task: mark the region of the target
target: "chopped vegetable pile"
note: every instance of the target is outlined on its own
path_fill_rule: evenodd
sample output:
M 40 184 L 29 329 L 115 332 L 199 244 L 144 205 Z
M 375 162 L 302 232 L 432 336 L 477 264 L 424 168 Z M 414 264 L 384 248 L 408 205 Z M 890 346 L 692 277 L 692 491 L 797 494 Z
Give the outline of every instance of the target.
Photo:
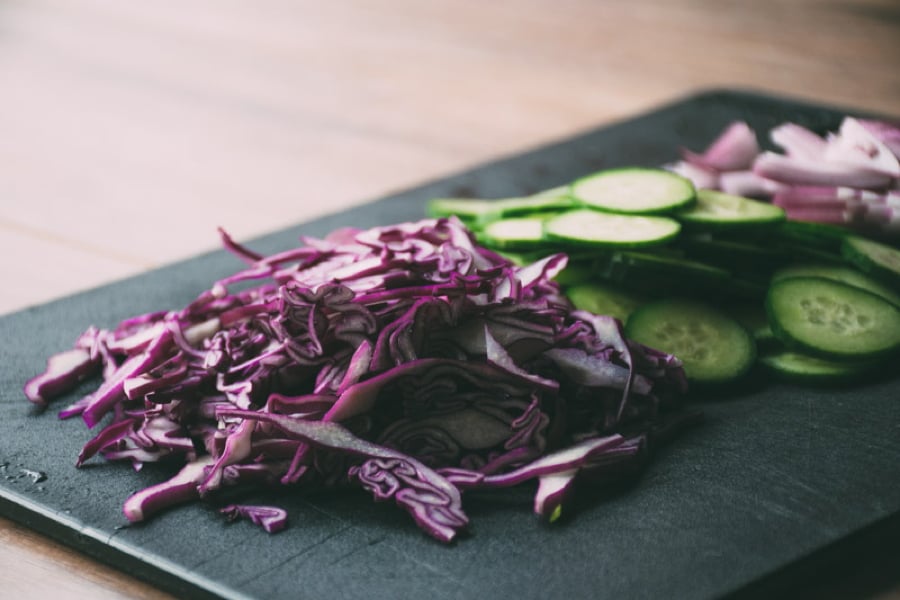
M 759 365 L 777 377 L 827 385 L 876 375 L 900 350 L 900 251 L 897 247 L 900 203 L 900 127 L 847 117 L 838 131 L 825 138 L 791 122 L 772 130 L 772 140 L 788 154 L 761 152 L 755 133 L 746 123 L 734 122 L 701 154 L 682 149 L 683 160 L 665 168 L 629 167 L 607 169 L 530 197 L 491 199 L 436 198 L 428 204 L 431 216 L 457 215 L 471 227 L 482 243 L 523 265 L 559 252 L 567 252 L 571 261 L 556 278 L 577 308 L 621 318 L 629 338 L 679 357 L 692 384 L 717 388 L 740 381 Z
M 181 310 L 156 312 L 127 319 L 112 329 L 88 328 L 71 349 L 50 358 L 45 372 L 26 383 L 25 394 L 39 405 L 71 391 L 82 379 L 103 375 L 99 389 L 62 410 L 61 417 L 80 415 L 89 427 L 102 426 L 77 457 L 79 466 L 98 454 L 110 460 L 130 460 L 136 469 L 149 462 L 170 461 L 182 468 L 175 476 L 125 499 L 124 512 L 129 521 L 140 521 L 167 507 L 213 495 L 223 487 L 269 485 L 289 490 L 327 486 L 356 486 L 406 509 L 422 529 L 441 541 L 452 541 L 469 523 L 461 502 L 465 490 L 501 488 L 536 479 L 535 513 L 554 521 L 578 481 L 604 481 L 641 466 L 654 446 L 698 416 L 679 408 L 686 381 L 679 359 L 625 338 L 619 320 L 574 309 L 552 280 L 566 265 L 566 255 L 553 254 L 522 267 L 474 243 L 471 234 L 453 217 L 364 230 L 341 230 L 272 256 L 259 255 L 222 234 L 225 246 L 248 264 L 246 268 L 218 282 Z M 244 516 L 274 532 L 284 526 L 285 516 L 275 508 L 234 505 L 222 510 L 230 518 Z
M 688 381 L 715 389 L 740 380 L 759 365 L 786 379 L 830 384 L 875 373 L 900 353 L 900 195 L 900 127 L 849 117 L 826 138 L 790 122 L 771 130 L 771 140 L 786 153 L 763 152 L 747 123 L 733 123 L 702 154 L 683 150 L 681 161 L 663 168 L 629 167 L 602 171 L 530 197 L 489 200 L 438 198 L 428 204 L 433 219 L 365 230 L 343 229 L 272 256 L 259 255 L 222 233 L 224 246 L 248 264 L 246 268 L 218 282 L 183 309 L 135 316 L 110 330 L 91 327 L 24 387 L 26 396 L 40 405 L 72 391 L 83 379 L 103 375 L 99 389 L 60 411 L 63 418 L 81 415 L 88 427 L 103 426 L 79 453 L 78 465 L 97 455 L 141 465 L 164 460 L 182 467 L 176 475 L 123 501 L 127 519 L 137 522 L 174 505 L 214 496 L 222 487 L 268 486 L 290 490 L 354 485 L 406 509 L 423 531 L 449 543 L 469 524 L 461 501 L 466 490 L 502 488 L 536 480 L 534 512 L 555 522 L 578 482 L 601 482 L 639 470 L 656 446 L 700 416 L 681 407 Z M 246 518 L 273 533 L 286 526 L 286 512 L 269 506 L 231 505 L 221 510 L 228 519 Z

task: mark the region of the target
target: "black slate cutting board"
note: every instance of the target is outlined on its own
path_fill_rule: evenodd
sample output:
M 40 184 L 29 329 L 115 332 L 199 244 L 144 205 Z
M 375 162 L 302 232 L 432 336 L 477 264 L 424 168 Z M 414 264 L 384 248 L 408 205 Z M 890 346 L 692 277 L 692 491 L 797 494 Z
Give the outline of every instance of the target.
M 214 279 L 238 267 L 234 258 L 219 251 L 0 319 L 0 513 L 181 596 L 328 598 L 696 598 L 768 595 L 802 585 L 814 570 L 848 559 L 849 554 L 896 544 L 900 527 L 900 381 L 897 377 L 847 389 L 810 389 L 788 386 L 763 386 L 702 406 L 708 419 L 662 452 L 641 479 L 626 488 L 602 491 L 583 501 L 576 519 L 557 527 L 542 526 L 531 516 L 529 490 L 467 498 L 472 534 L 448 548 L 421 534 L 403 512 L 390 505 L 374 505 L 364 493 L 300 497 L 260 496 L 243 500 L 276 502 L 289 510 L 291 526 L 273 537 L 245 522 L 226 526 L 212 504 L 181 507 L 145 524 L 125 528 L 120 505 L 128 495 L 165 477 L 165 470 L 151 466 L 136 474 L 126 465 L 95 461 L 83 469 L 73 469 L 75 456 L 90 434 L 77 419 L 60 423 L 53 409 L 40 415 L 20 394 L 24 380 L 42 369 L 46 355 L 67 347 L 90 323 L 108 327 L 131 314 L 183 306 Z M 760 132 L 788 119 L 821 131 L 836 127 L 843 112 L 744 92 L 715 91 L 688 98 L 643 116 L 479 168 L 336 215 L 269 235 L 250 245 L 265 253 L 294 245 L 298 234 L 321 235 L 339 226 L 372 226 L 420 218 L 426 198 L 451 195 L 510 196 L 552 187 L 599 168 L 631 164 L 657 165 L 674 159 L 680 145 L 701 149 L 731 120 L 743 119 Z

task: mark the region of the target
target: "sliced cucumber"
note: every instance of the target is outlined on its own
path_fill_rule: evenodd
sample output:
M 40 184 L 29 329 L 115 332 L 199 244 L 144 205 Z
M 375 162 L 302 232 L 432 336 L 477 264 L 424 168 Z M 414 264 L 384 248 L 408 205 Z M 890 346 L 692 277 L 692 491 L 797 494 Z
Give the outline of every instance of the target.
M 574 201 L 569 197 L 565 195 L 554 196 L 550 195 L 500 199 L 492 202 L 491 208 L 476 219 L 483 225 L 495 220 L 518 216 L 537 216 L 542 213 L 559 212 L 574 206 Z
M 844 283 L 818 277 L 796 277 L 779 281 L 771 285 L 766 300 L 766 308 L 769 322 L 776 336 L 790 348 L 829 358 L 868 359 L 900 349 L 900 310 L 879 296 Z
M 569 197 L 570 191 L 570 185 L 563 185 L 557 187 L 544 190 L 536 193 L 531 196 L 532 198 L 545 197 Z
M 554 278 L 557 283 L 562 286 L 566 286 L 579 285 L 590 281 L 595 278 L 592 261 L 576 261 L 570 260 L 566 267 Z
M 782 239 L 804 247 L 837 254 L 840 250 L 842 242 L 848 235 L 848 230 L 839 226 L 830 224 L 792 220 L 788 220 L 778 226 L 775 233 Z
M 785 213 L 783 209 L 768 203 L 758 201 L 743 197 L 710 190 L 701 189 L 697 191 L 697 200 L 694 205 L 678 212 L 675 216 L 684 223 L 694 226 L 702 226 L 708 228 L 729 228 L 767 225 L 785 220 Z
M 561 213 L 548 219 L 544 224 L 544 232 L 547 238 L 575 245 L 605 247 L 637 247 L 661 244 L 675 238 L 681 229 L 678 222 L 668 217 L 623 215 L 599 212 L 588 209 L 577 209 Z
M 529 216 L 539 213 L 565 210 L 576 205 L 568 195 L 568 188 L 556 188 L 532 196 L 496 199 L 497 200 L 452 198 L 437 198 L 429 201 L 426 210 L 430 217 L 441 217 L 456 216 L 466 223 L 479 228 L 493 221 L 514 216 Z
M 605 170 L 575 181 L 571 187 L 571 195 L 577 201 L 589 207 L 607 212 L 637 214 L 648 214 L 673 211 L 693 203 L 695 196 L 695 189 L 690 180 L 668 171 L 660 169 L 631 167 L 627 168 Z
M 703 384 L 722 384 L 739 378 L 753 366 L 756 356 L 756 345 L 749 333 L 736 321 L 725 314 L 703 303 L 684 300 L 661 300 L 644 305 L 634 311 L 627 321 L 625 332 L 629 338 L 648 346 L 673 354 L 683 361 L 685 372 L 690 381 Z
M 447 217 L 455 215 L 464 222 L 474 222 L 480 220 L 483 215 L 490 213 L 493 209 L 495 202 L 490 200 L 455 198 L 436 198 L 429 201 L 426 208 L 427 214 L 432 217 Z
M 532 253 L 530 252 L 526 253 L 495 249 L 495 250 L 499 255 L 513 263 L 513 265 L 520 267 L 525 266 L 534 262 L 535 262 L 547 254 L 543 253 Z
M 819 248 L 797 242 L 790 242 L 786 243 L 774 242 L 773 246 L 780 248 L 795 260 L 801 261 L 816 262 L 828 264 L 835 266 L 845 265 L 847 261 L 838 253 L 824 248 Z
M 572 286 L 566 289 L 566 294 L 575 307 L 595 314 L 610 315 L 624 322 L 635 309 L 645 302 L 644 298 L 639 295 L 625 291 L 618 287 L 600 283 L 592 282 Z
M 800 383 L 811 384 L 831 384 L 852 381 L 869 372 L 879 365 L 880 361 L 841 361 L 822 358 L 803 353 L 786 350 L 782 347 L 768 352 L 764 352 L 760 357 L 760 363 L 779 379 Z
M 798 264 L 781 268 L 774 273 L 771 281 L 775 282 L 794 277 L 820 277 L 837 281 L 871 292 L 889 301 L 896 306 L 900 307 L 900 295 L 889 287 L 855 269 L 846 267 L 823 264 Z
M 678 246 L 684 249 L 688 257 L 733 270 L 752 271 L 765 271 L 769 273 L 787 258 L 782 250 L 770 246 L 749 244 L 730 240 L 711 239 L 695 236 L 683 236 L 678 242 Z
M 606 281 L 618 283 L 632 290 L 637 290 L 656 295 L 668 294 L 691 295 L 695 293 L 718 294 L 730 285 L 731 275 L 726 270 L 695 261 L 654 253 L 627 251 L 618 251 L 596 261 L 595 271 L 598 277 Z
M 900 250 L 884 244 L 856 236 L 848 236 L 842 241 L 841 252 L 844 257 L 862 270 L 896 288 L 900 288 Z
M 499 249 L 512 250 L 524 250 L 537 248 L 546 242 L 543 232 L 545 218 L 538 216 L 500 219 L 487 223 L 479 234 L 479 238 L 485 245 Z

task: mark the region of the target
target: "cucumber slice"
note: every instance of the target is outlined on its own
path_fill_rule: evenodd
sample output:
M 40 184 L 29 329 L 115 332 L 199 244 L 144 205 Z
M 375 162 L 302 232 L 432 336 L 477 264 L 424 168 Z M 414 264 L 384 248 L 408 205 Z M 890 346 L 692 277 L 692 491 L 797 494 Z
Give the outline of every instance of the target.
M 881 361 L 841 361 L 826 359 L 802 353 L 779 348 L 762 354 L 759 359 L 760 363 L 778 379 L 800 383 L 815 384 L 831 384 L 855 380 L 879 366 Z
M 520 217 L 495 220 L 485 225 L 479 236 L 479 240 L 486 245 L 495 248 L 513 250 L 524 250 L 538 248 L 546 242 L 543 232 L 544 224 L 544 217 Z
M 566 267 L 554 278 L 559 285 L 564 286 L 580 285 L 594 279 L 594 269 L 591 262 L 583 261 L 574 261 L 570 260 Z
M 838 254 L 843 241 L 848 235 L 848 230 L 832 224 L 790 220 L 779 225 L 776 230 L 776 234 L 784 240 L 800 246 Z
M 682 236 L 677 244 L 684 249 L 688 257 L 732 270 L 736 269 L 749 272 L 764 271 L 768 274 L 779 264 L 783 263 L 788 256 L 781 249 L 763 245 L 756 245 L 728 240 L 710 239 L 694 236 Z
M 794 277 L 820 277 L 837 281 L 868 291 L 882 297 L 900 308 L 900 294 L 876 280 L 852 268 L 822 264 L 798 264 L 781 268 L 773 274 L 771 282 L 775 282 Z
M 661 300 L 641 306 L 629 317 L 625 329 L 626 336 L 645 345 L 673 354 L 682 360 L 688 380 L 700 384 L 720 384 L 735 380 L 748 372 L 755 362 L 756 354 L 756 344 L 748 332 L 736 321 L 725 314 L 703 303 L 684 300 Z
M 641 296 L 625 291 L 617 287 L 594 282 L 570 286 L 566 291 L 566 294 L 574 306 L 578 309 L 597 314 L 613 316 L 623 322 L 627 320 L 628 316 L 645 301 Z
M 547 194 L 521 198 L 512 198 L 500 199 L 492 202 L 491 209 L 480 216 L 478 220 L 483 223 L 502 218 L 517 216 L 535 216 L 535 213 L 558 212 L 575 206 L 574 202 L 568 195 L 551 195 Z
M 608 212 L 634 214 L 648 214 L 673 211 L 693 203 L 695 196 L 695 189 L 690 180 L 663 169 L 630 167 L 602 171 L 575 181 L 571 187 L 571 195 L 579 202 L 589 207 Z
M 561 213 L 548 219 L 544 224 L 544 232 L 547 238 L 575 245 L 605 247 L 637 247 L 661 244 L 675 238 L 681 229 L 678 222 L 668 217 L 623 215 L 598 212 L 588 209 L 577 209 Z
M 785 213 L 783 209 L 768 203 L 711 190 L 702 189 L 697 191 L 697 200 L 694 205 L 678 212 L 675 216 L 684 223 L 694 226 L 702 226 L 708 228 L 723 228 L 750 227 L 777 223 L 785 220 Z
M 726 270 L 695 261 L 658 254 L 629 251 L 618 251 L 596 261 L 595 272 L 599 278 L 620 284 L 632 290 L 638 290 L 657 295 L 667 294 L 690 295 L 694 293 L 721 293 L 730 283 L 732 275 Z
M 896 288 L 900 288 L 900 250 L 884 244 L 856 236 L 848 236 L 843 241 L 841 247 L 841 253 L 849 261 L 865 272 L 880 279 Z
M 436 198 L 429 201 L 426 208 L 427 214 L 432 217 L 441 217 L 456 216 L 465 223 L 479 228 L 493 221 L 514 216 L 529 216 L 536 213 L 557 212 L 574 207 L 575 203 L 568 195 L 568 187 L 544 191 L 533 196 L 497 199 L 497 200 L 453 198 Z
M 766 300 L 766 308 L 769 321 L 775 335 L 789 347 L 827 358 L 866 359 L 889 353 L 900 348 L 900 310 L 879 296 L 841 282 L 815 277 L 796 277 L 779 281 L 771 285 Z
M 531 196 L 532 198 L 545 197 L 569 197 L 570 191 L 570 185 L 563 185 L 557 187 L 544 190 L 536 193 Z
M 795 260 L 802 261 L 816 262 L 828 264 L 835 266 L 845 265 L 847 261 L 837 252 L 833 252 L 823 248 L 818 248 L 801 244 L 797 242 L 791 243 L 783 243 L 775 242 L 773 245 L 780 248 L 791 257 Z
M 428 215 L 436 218 L 453 216 L 454 215 L 464 222 L 473 222 L 478 220 L 484 215 L 490 213 L 494 205 L 494 201 L 478 199 L 450 198 L 435 198 L 428 202 L 426 209 Z

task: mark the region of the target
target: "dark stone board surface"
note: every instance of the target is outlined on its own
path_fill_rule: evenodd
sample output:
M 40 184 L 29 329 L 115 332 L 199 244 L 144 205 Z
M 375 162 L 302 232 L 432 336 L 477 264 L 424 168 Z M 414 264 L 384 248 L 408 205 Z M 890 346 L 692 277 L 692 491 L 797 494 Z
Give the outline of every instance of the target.
M 245 522 L 226 525 L 213 505 L 201 503 L 173 510 L 143 525 L 125 528 L 120 504 L 134 491 L 161 480 L 167 472 L 151 466 L 136 474 L 128 465 L 94 461 L 82 470 L 72 467 L 79 448 L 91 436 L 78 419 L 59 422 L 53 408 L 40 415 L 20 394 L 23 382 L 42 369 L 46 356 L 69 346 L 88 325 L 110 326 L 128 316 L 152 310 L 182 307 L 214 279 L 236 269 L 238 262 L 224 252 L 217 252 L 0 318 L 0 513 L 181 596 L 328 598 L 697 598 L 770 595 L 804 585 L 811 573 L 886 544 L 895 545 L 900 531 L 900 379 L 893 373 L 883 381 L 842 389 L 811 389 L 781 385 L 756 386 L 730 398 L 702 403 L 708 419 L 663 450 L 644 475 L 629 488 L 602 492 L 584 503 L 575 519 L 558 527 L 543 526 L 531 516 L 529 490 L 466 499 L 472 534 L 449 547 L 422 535 L 405 513 L 390 505 L 376 505 L 364 494 L 255 498 L 278 503 L 289 510 L 290 527 L 273 537 Z M 731 120 L 744 119 L 760 132 L 788 119 L 822 131 L 838 125 L 842 111 L 725 89 L 692 96 L 645 115 L 457 175 L 336 215 L 265 236 L 250 245 L 266 252 L 294 245 L 299 234 L 321 235 L 339 226 L 374 226 L 422 217 L 426 198 L 450 195 L 503 196 L 538 191 L 603 167 L 632 164 L 657 165 L 674 159 L 680 145 L 701 149 Z M 47 474 L 45 480 L 34 484 L 23 468 Z

